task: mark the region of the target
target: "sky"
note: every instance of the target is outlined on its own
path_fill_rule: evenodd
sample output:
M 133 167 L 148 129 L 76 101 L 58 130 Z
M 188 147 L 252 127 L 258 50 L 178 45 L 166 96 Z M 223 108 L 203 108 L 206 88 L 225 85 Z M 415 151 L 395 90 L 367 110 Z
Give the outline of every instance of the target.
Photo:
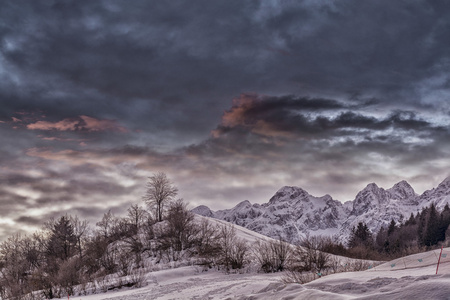
M 329 195 L 340 201 L 352 200 L 371 181 L 387 189 L 402 180 L 407 180 L 419 194 L 434 187 L 450 175 L 450 38 L 450 3 L 445 1 L 307 1 L 278 0 L 274 1 L 117 1 L 36 1 L 2 0 L 0 18 L 0 240 L 15 233 L 34 231 L 50 218 L 68 213 L 90 221 L 93 226 L 109 208 L 120 216 L 132 204 L 142 204 L 148 177 L 157 172 L 164 172 L 179 189 L 179 195 L 192 207 L 205 204 L 214 210 L 229 208 L 244 200 L 264 204 L 283 185 L 299 186 L 315 196 Z

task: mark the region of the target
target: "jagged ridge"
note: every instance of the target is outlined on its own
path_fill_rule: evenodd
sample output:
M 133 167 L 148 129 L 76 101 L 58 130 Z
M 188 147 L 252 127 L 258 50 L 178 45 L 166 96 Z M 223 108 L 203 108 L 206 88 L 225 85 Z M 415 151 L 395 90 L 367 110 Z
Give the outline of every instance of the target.
M 333 236 L 336 240 L 344 242 L 347 240 L 352 228 L 360 222 L 365 222 L 372 232 L 376 232 L 383 226 L 387 226 L 392 219 L 397 222 L 403 222 L 411 213 L 415 214 L 432 203 L 434 203 L 438 210 L 442 210 L 446 204 L 450 202 L 450 177 L 448 177 L 434 189 L 425 191 L 422 195 L 416 194 L 413 188 L 404 180 L 397 183 L 391 188 L 386 190 L 373 183 L 368 184 L 365 188 L 356 195 L 355 199 L 343 204 L 329 196 L 315 197 L 299 187 L 285 186 L 278 190 L 268 203 L 261 204 L 252 204 L 247 200 L 240 203 L 233 208 L 214 212 L 204 205 L 197 207 L 191 211 L 197 214 L 227 221 L 273 238 L 282 238 L 293 243 L 306 234 L 315 235 L 324 235 Z

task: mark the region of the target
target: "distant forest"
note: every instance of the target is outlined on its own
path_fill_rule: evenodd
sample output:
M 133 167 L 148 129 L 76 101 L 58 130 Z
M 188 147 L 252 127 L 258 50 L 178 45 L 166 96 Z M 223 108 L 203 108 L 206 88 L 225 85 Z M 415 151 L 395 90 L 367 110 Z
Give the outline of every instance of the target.
M 331 244 L 328 252 L 355 258 L 381 260 L 386 260 L 395 258 L 432 249 L 444 244 L 447 245 L 450 240 L 450 208 L 448 203 L 440 213 L 432 203 L 431 205 L 415 215 L 411 214 L 409 218 L 404 223 L 398 224 L 392 219 L 388 227 L 382 227 L 378 232 L 374 233 L 370 232 L 366 224 L 361 221 L 357 227 L 352 229 L 349 241 L 347 245 L 339 244 Z

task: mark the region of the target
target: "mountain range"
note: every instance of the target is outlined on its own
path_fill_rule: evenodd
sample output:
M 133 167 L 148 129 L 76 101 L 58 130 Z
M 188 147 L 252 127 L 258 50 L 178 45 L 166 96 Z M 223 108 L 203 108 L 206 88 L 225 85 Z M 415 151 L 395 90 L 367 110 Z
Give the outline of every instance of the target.
M 357 194 L 354 200 L 343 203 L 327 195 L 320 197 L 313 196 L 300 187 L 287 186 L 280 188 L 266 204 L 252 204 L 246 200 L 229 209 L 214 211 L 203 205 L 196 207 L 192 211 L 197 214 L 204 216 L 227 221 L 244 227 L 264 235 L 274 238 L 281 238 L 294 243 L 307 234 L 330 236 L 336 240 L 345 243 L 348 239 L 352 229 L 360 222 L 365 222 L 372 233 L 377 233 L 381 227 L 386 227 L 393 219 L 397 224 L 408 219 L 411 213 L 416 214 L 433 203 L 438 210 L 442 210 L 446 204 L 450 203 L 450 177 L 448 177 L 435 188 L 426 191 L 419 196 L 408 182 L 402 180 L 387 190 L 373 183 L 369 184 Z

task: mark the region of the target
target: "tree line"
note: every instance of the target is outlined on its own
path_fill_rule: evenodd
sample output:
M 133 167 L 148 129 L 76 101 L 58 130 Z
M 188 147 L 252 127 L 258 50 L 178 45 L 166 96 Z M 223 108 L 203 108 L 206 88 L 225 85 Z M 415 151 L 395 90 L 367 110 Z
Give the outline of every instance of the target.
M 342 245 L 335 245 L 334 253 L 359 258 L 385 260 L 421 252 L 432 249 L 438 246 L 446 244 L 450 237 L 450 208 L 448 203 L 440 213 L 433 203 L 415 215 L 411 213 L 410 217 L 404 223 L 397 223 L 392 219 L 389 225 L 381 228 L 378 232 L 372 233 L 364 222 L 361 222 L 353 229 L 348 242 L 347 248 Z

